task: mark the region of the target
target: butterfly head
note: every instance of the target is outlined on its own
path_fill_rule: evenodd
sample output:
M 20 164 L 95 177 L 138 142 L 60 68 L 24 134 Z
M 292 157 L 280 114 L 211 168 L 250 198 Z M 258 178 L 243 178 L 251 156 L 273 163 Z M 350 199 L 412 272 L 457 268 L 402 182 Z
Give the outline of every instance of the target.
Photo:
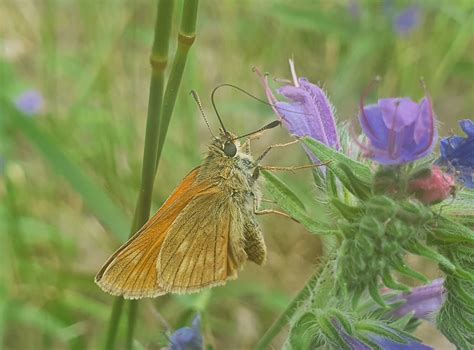
M 214 143 L 226 157 L 231 158 L 235 157 L 239 150 L 240 146 L 240 142 L 236 139 L 236 135 L 230 133 L 221 129 L 219 137 L 215 139 Z

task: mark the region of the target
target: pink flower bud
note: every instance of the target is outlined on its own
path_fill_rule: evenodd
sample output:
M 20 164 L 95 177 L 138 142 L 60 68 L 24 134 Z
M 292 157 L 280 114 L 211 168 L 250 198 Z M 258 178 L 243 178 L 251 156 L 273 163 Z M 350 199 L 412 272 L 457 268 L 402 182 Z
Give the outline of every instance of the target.
M 452 176 L 443 172 L 438 166 L 434 166 L 431 170 L 431 174 L 428 176 L 410 181 L 408 188 L 410 193 L 414 193 L 417 199 L 418 199 L 425 204 L 435 204 L 440 202 L 447 198 L 454 193 L 455 187 L 455 181 Z

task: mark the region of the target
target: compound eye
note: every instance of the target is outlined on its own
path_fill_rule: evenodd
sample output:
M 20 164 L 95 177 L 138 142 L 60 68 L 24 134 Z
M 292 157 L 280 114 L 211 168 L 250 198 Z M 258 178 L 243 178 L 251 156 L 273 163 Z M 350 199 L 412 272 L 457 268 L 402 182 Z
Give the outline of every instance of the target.
M 233 142 L 229 141 L 227 141 L 224 145 L 223 152 L 224 150 L 225 155 L 229 157 L 233 157 L 235 156 L 237 152 L 237 148 L 235 144 Z

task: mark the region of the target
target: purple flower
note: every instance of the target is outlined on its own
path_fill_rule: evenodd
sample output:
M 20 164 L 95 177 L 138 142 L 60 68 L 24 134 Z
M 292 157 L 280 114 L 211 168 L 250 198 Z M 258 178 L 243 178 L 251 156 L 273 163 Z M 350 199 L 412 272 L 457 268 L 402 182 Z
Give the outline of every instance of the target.
M 347 8 L 349 13 L 351 17 L 355 20 L 359 19 L 361 15 L 361 6 L 358 0 L 350 0 Z
M 26 114 L 31 116 L 36 115 L 41 111 L 44 105 L 44 100 L 42 95 L 38 91 L 34 90 L 29 90 L 22 93 L 15 101 L 16 107 L 22 112 Z
M 393 19 L 393 27 L 396 33 L 402 36 L 406 36 L 419 27 L 421 23 L 421 10 L 416 6 L 411 6 L 406 8 Z
M 386 350 L 433 350 L 431 347 L 427 346 L 412 338 L 409 338 L 399 331 L 381 324 L 377 325 L 373 325 L 373 327 L 382 328 L 385 333 L 389 332 L 393 334 L 392 338 L 396 338 L 400 339 L 400 342 L 389 338 L 387 338 L 375 333 L 366 331 L 358 336 L 356 335 L 349 335 L 341 326 L 336 324 L 339 333 L 347 346 L 352 350 L 369 350 L 373 349 L 362 339 L 366 339 L 371 342 L 376 344 L 380 348 Z M 363 338 L 359 336 L 363 334 Z
M 375 343 L 382 349 L 387 350 L 435 350 L 431 347 L 412 339 L 406 338 L 406 342 L 405 344 L 394 341 L 390 339 L 377 336 L 371 336 L 370 339 Z
M 203 343 L 203 339 L 201 333 L 201 319 L 198 314 L 194 319 L 192 323 L 192 327 L 184 327 L 179 329 L 173 333 L 170 339 L 170 350 L 200 350 L 204 349 Z
M 455 168 L 460 174 L 460 178 L 466 187 L 474 189 L 474 121 L 466 119 L 459 122 L 460 126 L 467 136 L 466 138 L 458 136 L 453 136 L 442 139 L 440 143 L 441 153 L 441 157 L 439 163 L 443 164 L 447 164 Z
M 411 292 L 399 294 L 390 301 L 393 302 L 404 301 L 405 303 L 391 313 L 393 317 L 400 318 L 413 311 L 413 316 L 419 319 L 432 320 L 435 313 L 437 313 L 441 307 L 444 301 L 444 289 L 443 287 L 444 279 L 435 279 L 431 284 L 414 288 L 413 288 Z
M 275 112 L 280 118 L 283 124 L 292 135 L 299 137 L 309 136 L 339 151 L 340 147 L 334 115 L 334 109 L 323 90 L 319 87 L 311 83 L 306 79 L 297 77 L 295 71 L 293 61 L 290 59 L 290 65 L 293 81 L 292 85 L 288 84 L 277 90 L 279 94 L 287 98 L 291 102 L 282 102 L 277 100 L 269 87 L 267 77 L 262 75 L 256 70 L 263 83 L 267 97 Z M 311 153 L 310 155 L 314 160 L 315 158 Z
M 365 152 L 365 156 L 385 165 L 398 165 L 414 161 L 428 155 L 432 152 L 437 136 L 434 113 L 429 96 L 425 98 L 418 104 L 407 98 L 388 98 L 379 100 L 377 105 L 363 106 L 363 100 L 361 104 L 360 123 L 363 131 L 369 140 L 369 145 L 362 147 Z

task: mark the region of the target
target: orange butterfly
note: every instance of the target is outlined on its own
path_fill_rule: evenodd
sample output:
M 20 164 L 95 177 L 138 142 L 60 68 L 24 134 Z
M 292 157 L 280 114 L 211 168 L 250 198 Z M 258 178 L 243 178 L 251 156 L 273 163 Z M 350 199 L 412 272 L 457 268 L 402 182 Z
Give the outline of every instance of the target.
M 237 137 L 227 132 L 221 122 L 223 130 L 210 144 L 208 154 L 203 164 L 190 172 L 154 216 L 133 236 L 111 256 L 96 276 L 95 281 L 105 292 L 131 299 L 154 297 L 168 293 L 188 293 L 197 292 L 206 287 L 211 287 L 225 284 L 229 280 L 237 278 L 237 273 L 247 259 L 261 265 L 266 261 L 266 248 L 262 233 L 257 223 L 255 216 L 260 193 L 257 182 L 259 171 L 258 161 L 263 155 L 254 161 L 250 154 L 249 139 L 241 146 Z M 280 124 L 276 120 L 258 131 L 272 128 Z

